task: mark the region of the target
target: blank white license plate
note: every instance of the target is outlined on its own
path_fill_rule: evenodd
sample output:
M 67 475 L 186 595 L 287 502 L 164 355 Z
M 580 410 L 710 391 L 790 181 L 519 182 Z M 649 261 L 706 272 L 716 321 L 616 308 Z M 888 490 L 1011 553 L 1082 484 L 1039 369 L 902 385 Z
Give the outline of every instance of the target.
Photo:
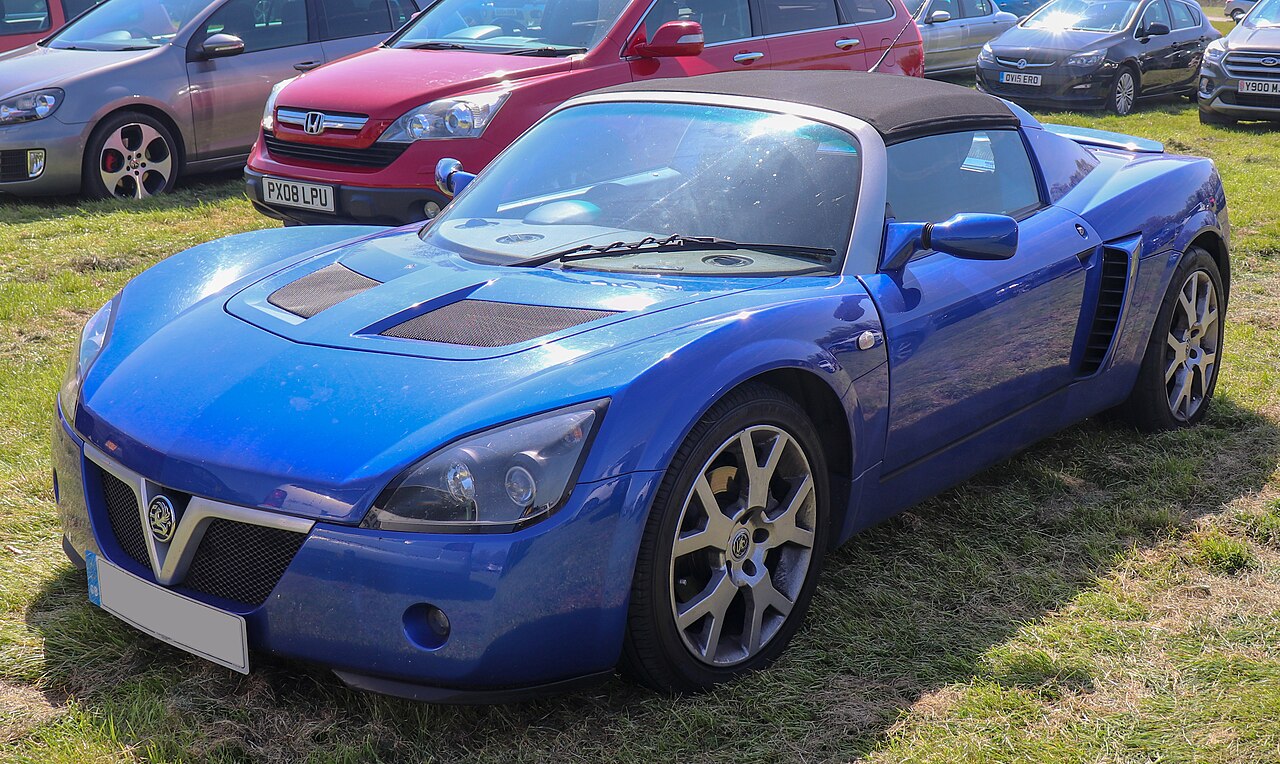
M 1000 76 L 999 81 L 1006 84 L 1013 84 L 1037 86 L 1041 85 L 1041 75 L 1037 74 L 1029 74 L 1017 72 L 1000 72 Z
M 90 601 L 136 628 L 173 645 L 218 664 L 246 674 L 249 668 L 246 624 L 243 617 L 223 611 L 168 590 L 129 574 L 91 551 L 85 551 Z
M 264 177 L 263 182 L 264 201 L 298 208 L 335 213 L 334 191 L 331 186 L 314 184 L 268 177 Z
M 1238 92 L 1247 93 L 1267 94 L 1280 95 L 1280 80 L 1276 81 L 1257 81 L 1241 80 L 1238 85 Z

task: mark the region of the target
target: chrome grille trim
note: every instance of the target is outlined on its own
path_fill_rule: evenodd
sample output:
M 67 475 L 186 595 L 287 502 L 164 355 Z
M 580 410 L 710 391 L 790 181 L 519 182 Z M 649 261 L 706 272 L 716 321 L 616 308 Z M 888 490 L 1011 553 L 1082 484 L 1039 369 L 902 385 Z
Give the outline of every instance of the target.
M 320 112 L 322 115 L 321 130 L 336 129 L 358 132 L 367 124 L 368 118 L 362 115 L 346 114 L 335 114 Z M 278 107 L 276 113 L 276 122 L 300 128 L 304 128 L 309 111 L 282 107 Z
M 1002 58 L 997 56 L 995 59 L 1000 65 L 1018 70 L 1018 60 L 1013 60 Z M 1028 61 L 1025 65 L 1024 69 L 1043 68 L 1053 66 L 1055 62 L 1039 63 L 1035 63 Z
M 1233 50 L 1228 52 L 1224 60 L 1224 67 L 1228 75 L 1235 78 L 1274 80 L 1280 80 L 1280 52 L 1272 51 L 1261 51 Z M 1275 59 L 1278 63 L 1272 66 L 1262 64 L 1263 59 Z

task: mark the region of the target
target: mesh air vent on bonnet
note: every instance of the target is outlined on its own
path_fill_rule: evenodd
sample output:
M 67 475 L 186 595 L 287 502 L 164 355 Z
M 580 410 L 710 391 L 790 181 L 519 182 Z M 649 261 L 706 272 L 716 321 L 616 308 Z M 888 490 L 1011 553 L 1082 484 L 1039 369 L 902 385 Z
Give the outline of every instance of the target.
M 349 269 L 340 264 L 334 263 L 275 290 L 267 299 L 270 304 L 304 318 L 308 318 L 380 284 L 381 282 L 368 278 Z
M 478 300 L 460 300 L 384 330 L 383 335 L 397 338 L 476 347 L 497 347 L 524 342 L 616 313 L 612 311 L 513 304 Z

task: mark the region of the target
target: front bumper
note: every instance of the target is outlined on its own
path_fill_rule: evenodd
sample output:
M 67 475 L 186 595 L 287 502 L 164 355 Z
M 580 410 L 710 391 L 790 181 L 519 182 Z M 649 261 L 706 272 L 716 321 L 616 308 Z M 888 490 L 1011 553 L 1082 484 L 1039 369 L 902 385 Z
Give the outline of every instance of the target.
M 644 471 L 577 486 L 566 506 L 546 521 L 512 534 L 436 534 L 394 533 L 316 522 L 266 600 L 257 606 L 212 597 L 174 584 L 175 591 L 246 617 L 250 649 L 328 666 L 350 684 L 361 688 L 433 701 L 505 700 L 548 687 L 560 689 L 613 668 L 620 654 L 634 559 L 648 504 L 662 474 Z M 54 424 L 53 443 L 55 494 L 65 535 L 64 547 L 79 558 L 88 549 L 152 583 L 155 577 L 120 549 L 105 507 L 98 467 L 84 457 L 84 445 L 58 411 Z M 452 627 L 448 638 L 439 646 L 423 646 L 414 619 L 426 602 L 447 614 Z
M 1238 119 L 1280 121 L 1280 96 L 1239 94 L 1240 79 L 1229 75 L 1220 63 L 1206 61 L 1202 64 L 1198 87 L 1198 101 L 1200 110 Z
M 23 196 L 61 195 L 78 193 L 81 185 L 83 155 L 86 138 L 85 126 L 62 123 L 55 114 L 44 119 L 0 127 L 0 169 L 0 194 Z M 26 153 L 31 150 L 43 150 L 45 154 L 45 168 L 36 178 L 26 177 Z M 21 158 L 21 170 L 8 171 L 12 161 L 14 167 Z
M 425 210 L 427 203 L 434 203 L 442 209 L 450 199 L 434 188 L 380 188 L 327 184 L 333 186 L 336 212 L 332 213 L 305 210 L 266 202 L 263 189 L 264 174 L 245 167 L 246 195 L 258 211 L 274 219 L 307 225 L 378 225 L 397 226 L 425 220 L 427 216 Z
M 1114 66 L 1106 63 L 1092 71 L 1069 70 L 1060 64 L 1036 69 L 1027 69 L 1024 73 L 1039 74 L 1042 78 L 1040 86 L 1003 84 L 999 80 L 1000 72 L 1017 70 L 991 63 L 979 62 L 977 68 L 977 87 L 981 91 L 1022 104 L 1052 108 L 1064 108 L 1095 109 L 1105 107 L 1115 70 Z

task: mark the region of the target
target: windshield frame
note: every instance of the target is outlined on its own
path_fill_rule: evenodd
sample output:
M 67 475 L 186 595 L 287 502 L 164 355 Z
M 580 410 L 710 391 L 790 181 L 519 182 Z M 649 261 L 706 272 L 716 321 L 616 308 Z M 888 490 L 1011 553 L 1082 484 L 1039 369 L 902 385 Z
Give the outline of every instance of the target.
M 1064 32 L 1077 31 L 1095 34 L 1110 35 L 1120 34 L 1132 28 L 1144 12 L 1149 4 L 1143 0 L 1133 0 L 1132 5 L 1133 9 L 1127 17 L 1123 25 L 1113 30 L 1088 29 L 1075 27 L 1070 27 L 1059 30 Z M 1064 0 L 1052 0 L 1030 14 L 1018 24 L 1018 27 L 1035 31 L 1050 32 L 1055 31 L 1049 28 L 1028 26 L 1033 21 Z M 1112 2 L 1116 0 L 1081 0 L 1086 3 L 1105 2 Z
M 185 49 L 188 45 L 194 29 L 198 29 L 205 19 L 224 4 L 226 0 L 209 0 L 183 24 L 179 26 L 169 41 L 141 50 L 155 50 L 168 46 L 174 46 Z M 73 48 L 57 48 L 52 45 L 76 25 L 112 3 L 123 3 L 129 0 L 104 0 L 82 12 L 49 35 L 38 41 L 38 46 L 61 50 L 72 50 L 91 52 L 124 52 L 138 50 L 134 48 L 96 50 L 77 47 Z
M 662 91 L 599 93 L 575 97 L 561 104 L 528 129 L 532 129 L 563 110 L 600 103 L 657 103 L 725 107 L 765 113 L 799 117 L 843 131 L 854 137 L 862 154 L 857 202 L 845 247 L 837 250 L 839 258 L 828 273 L 798 273 L 797 276 L 828 278 L 876 274 L 879 269 L 887 191 L 886 175 L 887 157 L 883 138 L 877 130 L 861 119 L 820 107 L 757 97 Z M 489 170 L 485 169 L 455 198 L 462 198 L 483 182 Z M 573 270 L 593 270 L 590 265 L 594 260 L 573 261 Z M 660 277 L 708 278 L 706 274 L 686 274 L 671 272 Z M 488 166 L 495 166 L 520 139 L 501 151 Z M 434 219 L 423 224 L 418 231 L 420 239 L 426 235 Z M 619 273 L 615 268 L 601 268 L 599 272 Z

